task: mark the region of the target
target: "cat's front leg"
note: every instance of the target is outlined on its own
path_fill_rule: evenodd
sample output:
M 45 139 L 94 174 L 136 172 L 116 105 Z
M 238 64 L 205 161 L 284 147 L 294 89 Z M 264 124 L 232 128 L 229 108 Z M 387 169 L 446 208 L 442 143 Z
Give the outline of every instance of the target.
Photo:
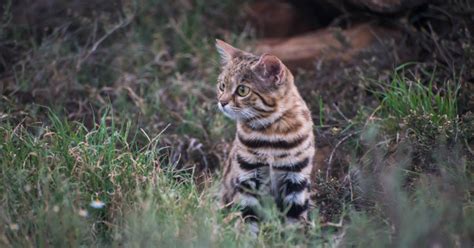
M 247 223 L 252 233 L 257 235 L 258 231 L 258 223 L 262 217 L 262 207 L 260 202 L 265 186 L 268 176 L 268 166 L 261 163 L 253 163 L 246 161 L 236 155 L 231 159 L 227 173 L 224 176 L 224 184 L 222 190 L 222 194 L 223 204 L 228 208 L 238 208 L 241 212 L 243 222 Z
M 276 200 L 277 205 L 284 214 L 286 218 L 286 223 L 292 224 L 295 223 L 306 222 L 308 218 L 308 213 L 310 205 L 310 189 L 311 185 L 310 174 L 306 168 L 298 168 L 298 166 L 308 166 L 303 164 L 310 163 L 310 161 L 303 160 L 301 164 L 295 164 L 291 167 L 286 168 L 282 167 L 273 170 L 272 180 L 275 180 L 275 186 L 273 190 L 273 194 Z

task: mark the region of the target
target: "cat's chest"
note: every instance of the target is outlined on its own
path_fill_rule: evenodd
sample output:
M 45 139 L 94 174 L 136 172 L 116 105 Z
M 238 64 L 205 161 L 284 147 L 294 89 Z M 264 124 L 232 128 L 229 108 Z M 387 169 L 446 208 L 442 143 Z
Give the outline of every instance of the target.
M 253 159 L 261 162 L 271 166 L 279 161 L 284 158 L 285 158 L 292 155 L 286 151 L 264 150 L 266 149 L 255 149 L 241 148 L 246 150 L 253 158 Z
M 252 141 L 256 143 L 246 142 L 250 144 L 243 144 L 242 138 L 238 137 L 234 142 L 234 151 L 239 154 L 247 158 L 248 161 L 257 161 L 264 164 L 271 165 L 290 159 L 299 153 L 305 143 L 306 138 L 302 137 L 300 142 L 300 140 L 283 140 L 273 141 L 274 143 L 266 142 L 265 140 L 261 141 Z M 274 147 L 281 144 L 278 143 L 282 143 L 281 147 Z M 298 144 L 294 145 L 295 142 L 299 142 Z M 285 147 L 290 145 L 292 147 Z

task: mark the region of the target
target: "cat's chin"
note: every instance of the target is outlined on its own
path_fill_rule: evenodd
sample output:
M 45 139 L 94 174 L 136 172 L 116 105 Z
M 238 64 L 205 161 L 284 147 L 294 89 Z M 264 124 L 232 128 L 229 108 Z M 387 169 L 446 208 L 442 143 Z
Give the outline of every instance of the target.
M 225 114 L 224 115 L 233 120 L 236 120 L 238 118 L 236 116 L 232 114 L 225 111 L 221 111 Z

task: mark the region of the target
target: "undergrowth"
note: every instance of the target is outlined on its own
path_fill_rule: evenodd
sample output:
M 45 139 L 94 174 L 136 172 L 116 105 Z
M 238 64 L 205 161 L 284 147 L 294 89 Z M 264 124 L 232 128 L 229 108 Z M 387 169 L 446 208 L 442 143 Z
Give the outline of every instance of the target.
M 72 123 L 62 120 L 54 114 L 49 114 L 50 126 L 40 125 L 27 127 L 22 124 L 14 126 L 5 121 L 0 128 L 2 140 L 0 147 L 0 228 L 1 232 L 0 243 L 5 246 L 85 246 L 141 247 L 145 246 L 184 247 L 194 246 L 198 247 L 219 246 L 237 247 L 259 245 L 277 245 L 289 242 L 323 243 L 318 227 L 311 230 L 311 239 L 304 239 L 296 230 L 288 229 L 281 224 L 276 209 L 269 209 L 269 218 L 258 238 L 254 239 L 243 229 L 237 231 L 235 224 L 240 218 L 237 212 L 224 212 L 219 210 L 215 197 L 216 180 L 209 181 L 206 189 L 198 189 L 189 171 L 176 171 L 174 165 L 163 162 L 168 148 L 158 146 L 160 135 L 152 136 L 145 133 L 130 137 L 130 125 L 118 126 L 107 121 L 109 115 L 105 114 L 98 125 L 90 130 L 78 123 Z M 137 145 L 138 138 L 147 140 L 146 145 Z

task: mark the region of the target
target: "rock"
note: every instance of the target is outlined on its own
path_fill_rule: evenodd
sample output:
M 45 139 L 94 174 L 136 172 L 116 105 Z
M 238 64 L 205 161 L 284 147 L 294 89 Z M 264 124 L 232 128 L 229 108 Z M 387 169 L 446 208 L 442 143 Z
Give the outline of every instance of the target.
M 314 21 L 314 16 L 310 16 L 308 13 L 296 8 L 295 5 L 281 1 L 257 1 L 244 5 L 244 12 L 246 17 L 261 37 L 284 37 L 308 31 L 319 26 Z
M 357 25 L 349 29 L 343 30 L 339 28 L 327 28 L 301 35 L 288 38 L 283 38 L 263 39 L 257 42 L 256 48 L 256 52 L 261 54 L 268 53 L 278 56 L 290 69 L 302 68 L 309 69 L 314 68 L 316 61 L 321 61 L 328 62 L 332 61 L 351 62 L 356 55 L 375 44 L 386 38 L 393 38 L 397 39 L 401 36 L 400 33 L 394 30 L 367 23 Z
M 369 9 L 372 11 L 380 13 L 394 13 L 409 9 L 423 4 L 428 2 L 425 0 L 348 0 L 353 4 L 360 7 L 364 7 Z

